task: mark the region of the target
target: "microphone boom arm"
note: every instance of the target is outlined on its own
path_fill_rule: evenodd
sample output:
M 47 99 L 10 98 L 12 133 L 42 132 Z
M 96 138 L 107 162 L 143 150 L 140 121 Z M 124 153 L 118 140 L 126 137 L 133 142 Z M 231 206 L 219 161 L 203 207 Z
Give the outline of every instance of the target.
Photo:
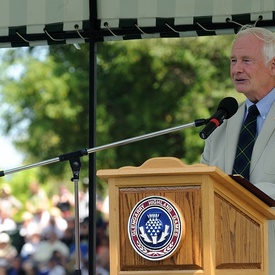
M 195 126 L 196 127 L 206 124 L 208 120 L 204 119 L 198 119 L 194 121 L 194 122 L 162 130 L 143 135 L 131 138 L 126 139 L 108 144 L 88 149 L 82 149 L 78 151 L 67 153 L 54 158 L 39 162 L 32 164 L 10 169 L 4 171 L 0 171 L 0 177 L 11 174 L 17 172 L 29 169 L 46 165 L 67 160 L 75 159 L 76 158 L 93 153 L 107 149 L 120 146 L 139 141 L 147 139 L 166 134 Z

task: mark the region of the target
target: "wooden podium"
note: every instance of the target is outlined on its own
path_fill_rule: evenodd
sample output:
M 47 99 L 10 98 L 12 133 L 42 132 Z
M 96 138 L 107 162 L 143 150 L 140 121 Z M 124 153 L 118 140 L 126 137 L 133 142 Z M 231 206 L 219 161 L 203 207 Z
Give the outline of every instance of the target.
M 150 159 L 139 167 L 124 167 L 117 169 L 99 170 L 96 175 L 107 182 L 109 186 L 110 212 L 109 218 L 110 240 L 110 275 L 150 275 L 161 274 L 165 275 L 180 274 L 203 274 L 210 275 L 215 274 L 219 275 L 237 274 L 248 275 L 268 274 L 268 220 L 275 219 L 275 212 L 271 207 L 216 167 L 203 165 L 186 165 L 176 158 L 165 157 Z M 133 241 L 129 233 L 129 221 L 133 213 L 138 216 L 138 210 L 133 210 L 141 201 L 154 197 L 168 199 L 180 211 L 181 225 L 181 239 L 174 253 L 161 260 L 147 259 L 133 245 Z M 147 235 L 142 225 L 143 235 Z M 141 203 L 140 212 L 145 206 Z

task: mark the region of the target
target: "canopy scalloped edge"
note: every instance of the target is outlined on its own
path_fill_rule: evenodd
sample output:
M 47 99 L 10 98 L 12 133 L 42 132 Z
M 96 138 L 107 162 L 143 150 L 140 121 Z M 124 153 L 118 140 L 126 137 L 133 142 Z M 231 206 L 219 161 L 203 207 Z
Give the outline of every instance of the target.
M 23 47 L 45 45 L 68 44 L 88 43 L 92 38 L 94 42 L 107 41 L 112 41 L 140 39 L 161 38 L 188 37 L 222 35 L 235 34 L 239 29 L 243 25 L 249 24 L 267 28 L 275 32 L 275 12 L 272 17 L 265 19 L 262 14 L 256 14 L 258 20 L 251 20 L 251 14 L 244 14 L 234 15 L 224 18 L 224 22 L 213 22 L 213 16 L 194 17 L 192 23 L 179 25 L 175 24 L 177 18 L 155 18 L 155 26 L 138 26 L 139 19 L 120 19 L 118 22 L 118 27 L 109 27 L 108 20 L 97 20 L 95 30 L 90 30 L 90 21 L 86 20 L 81 22 L 74 22 L 74 29 L 65 31 L 63 23 L 48 24 L 40 27 L 44 32 L 36 33 L 28 33 L 28 27 L 24 26 L 10 27 L 8 36 L 0 36 L 0 47 L 10 48 L 13 47 Z M 255 18 L 255 13 L 252 17 Z

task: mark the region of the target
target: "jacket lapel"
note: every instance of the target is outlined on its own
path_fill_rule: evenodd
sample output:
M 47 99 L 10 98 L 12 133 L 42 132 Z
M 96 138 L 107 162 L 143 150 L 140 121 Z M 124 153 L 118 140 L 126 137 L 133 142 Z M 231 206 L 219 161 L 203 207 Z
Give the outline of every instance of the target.
M 273 103 L 264 123 L 262 128 L 256 141 L 254 147 L 251 162 L 251 171 L 253 170 L 265 148 L 271 136 L 275 129 L 275 103 Z

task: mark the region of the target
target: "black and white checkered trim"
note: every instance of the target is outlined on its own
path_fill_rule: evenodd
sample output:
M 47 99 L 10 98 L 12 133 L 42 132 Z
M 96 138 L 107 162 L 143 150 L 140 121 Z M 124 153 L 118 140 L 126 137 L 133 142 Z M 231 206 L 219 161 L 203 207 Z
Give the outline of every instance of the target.
M 102 27 L 97 38 L 102 41 L 112 41 L 121 40 L 140 39 L 149 38 L 190 37 L 203 36 L 220 35 L 233 34 L 237 33 L 241 26 L 246 24 L 253 25 L 260 27 L 264 27 L 273 31 L 275 31 L 275 12 L 272 13 L 272 19 L 269 15 L 266 19 L 262 14 L 243 14 L 233 15 L 226 17 L 219 21 L 215 21 L 213 16 L 194 17 L 185 24 L 177 24 L 178 18 L 155 18 L 154 26 L 143 26 L 138 22 L 141 20 L 135 19 L 104 20 L 100 20 L 98 24 Z
M 36 31 L 33 31 L 29 26 L 23 26 L 9 27 L 7 31 L 7 35 L 0 36 L 0 48 L 25 47 L 30 47 L 35 46 L 46 45 L 84 43 L 89 42 L 90 28 L 90 22 L 88 20 L 80 22 L 74 22 L 72 29 L 65 28 L 64 23 L 58 23 L 36 26 Z
M 9 27 L 7 35 L 0 36 L 0 47 L 4 47 L 8 48 L 15 47 L 24 47 L 44 45 L 69 44 L 88 43 L 92 37 L 94 42 L 105 41 L 112 41 L 155 38 L 184 37 L 209 36 L 216 35 L 232 34 L 236 33 L 241 26 L 247 24 L 255 25 L 275 31 L 275 12 L 272 12 L 272 18 L 266 18 L 261 14 L 245 14 L 233 15 L 224 19 L 219 21 L 215 21 L 213 16 L 194 17 L 185 24 L 177 24 L 180 20 L 177 18 L 155 18 L 153 26 L 144 26 L 139 19 L 100 20 L 97 20 L 97 26 L 92 31 L 89 20 L 78 22 L 73 22 L 71 28 L 65 27 L 63 22 L 40 26 L 36 26 L 36 33 L 28 26 Z

